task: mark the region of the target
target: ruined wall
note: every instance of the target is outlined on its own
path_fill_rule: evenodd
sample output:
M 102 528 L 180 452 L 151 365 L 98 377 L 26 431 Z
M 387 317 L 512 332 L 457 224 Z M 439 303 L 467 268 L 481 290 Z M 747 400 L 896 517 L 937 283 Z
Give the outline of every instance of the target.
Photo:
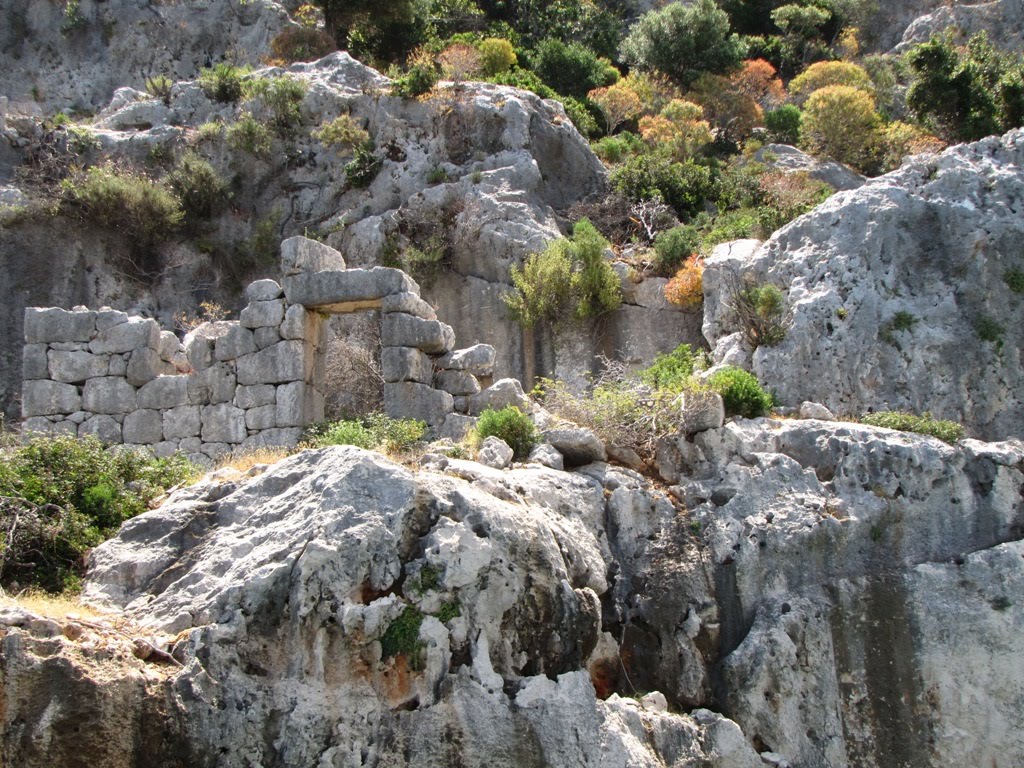
M 237 321 L 206 323 L 179 341 L 175 334 L 161 330 L 156 321 L 105 308 L 26 308 L 22 412 L 25 431 L 52 434 L 94 435 L 105 442 L 149 447 L 160 457 L 181 451 L 200 461 L 268 445 L 294 445 L 306 426 L 324 418 L 325 316 L 377 309 L 381 314 L 381 359 L 386 412 L 393 417 L 423 419 L 439 433 L 461 434 L 470 423 L 471 398 L 481 392 L 479 376 L 489 376 L 494 364 L 494 349 L 483 345 L 454 352 L 454 333 L 420 297 L 418 284 L 402 271 L 384 268 L 347 270 L 339 252 L 306 238 L 293 238 L 282 244 L 283 283 L 268 279 L 251 283 L 246 290 L 248 302 Z

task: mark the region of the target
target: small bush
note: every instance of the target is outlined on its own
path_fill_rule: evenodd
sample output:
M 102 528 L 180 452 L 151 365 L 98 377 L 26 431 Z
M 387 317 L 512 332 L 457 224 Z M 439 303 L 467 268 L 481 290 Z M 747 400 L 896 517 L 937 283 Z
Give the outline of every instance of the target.
M 699 244 L 699 235 L 693 227 L 679 226 L 658 234 L 654 242 L 655 257 L 654 264 L 655 271 L 658 275 L 669 276 L 676 274 L 685 262 L 697 251 Z
M 610 80 L 611 76 L 605 65 L 591 50 L 578 43 L 565 43 L 558 39 L 550 38 L 540 42 L 533 58 L 533 69 L 547 85 L 562 95 L 583 98 L 591 90 L 611 84 Z
M 934 419 L 928 411 L 919 416 L 907 412 L 891 411 L 883 411 L 864 415 L 859 419 L 860 423 L 902 431 L 922 434 L 932 436 L 952 445 L 964 436 L 964 428 L 954 421 Z
M 752 347 L 765 346 L 773 346 L 781 342 L 785 336 L 785 328 L 783 323 L 785 307 L 784 297 L 780 288 L 768 283 L 749 283 L 734 291 L 731 300 L 731 308 L 738 323 Z
M 0 548 L 0 584 L 9 588 L 15 581 L 19 588 L 34 585 L 55 593 L 75 584 L 83 569 L 83 558 L 87 550 L 114 534 L 122 522 L 147 510 L 166 490 L 195 476 L 196 470 L 183 456 L 157 460 L 145 453 L 119 449 L 105 449 L 96 438 L 36 438 L 6 454 L 0 465 L 0 527 L 4 532 Z
M 309 444 L 314 447 L 325 447 L 331 445 L 352 445 L 369 450 L 378 450 L 393 454 L 405 452 L 422 440 L 426 432 L 426 425 L 423 421 L 395 419 L 376 412 L 360 420 L 342 420 L 319 425 L 310 430 L 308 440 Z
M 410 668 L 414 670 L 422 668 L 424 643 L 419 638 L 419 632 L 424 616 L 421 611 L 410 605 L 405 607 L 399 617 L 392 621 L 380 639 L 383 658 L 389 658 L 401 655 L 407 659 Z
M 482 69 L 486 76 L 493 76 L 511 69 L 517 62 L 517 56 L 510 41 L 500 38 L 486 38 L 479 45 L 479 49 Z
M 327 147 L 353 148 L 366 145 L 370 140 L 369 134 L 349 115 L 341 115 L 332 121 L 322 124 L 317 130 L 313 131 L 313 136 Z
M 482 440 L 487 437 L 492 436 L 500 438 L 512 448 L 515 458 L 520 459 L 526 458 L 537 443 L 538 439 L 535 427 L 529 416 L 523 413 L 516 406 L 509 406 L 500 410 L 487 409 L 480 415 L 476 430 L 477 437 Z
M 669 302 L 684 309 L 695 309 L 703 304 L 703 279 L 704 263 L 699 255 L 693 255 L 666 285 L 664 291 L 664 295 Z
M 227 184 L 207 161 L 195 153 L 189 152 L 184 154 L 173 171 L 168 176 L 169 185 L 179 199 L 188 223 L 194 227 L 197 223 L 211 218 L 221 212 L 225 207 L 230 194 Z
M 245 152 L 256 157 L 263 157 L 269 154 L 272 144 L 272 137 L 268 128 L 251 114 L 245 113 L 235 123 L 228 126 L 225 135 L 228 146 L 235 150 Z
M 640 380 L 656 389 L 678 391 L 682 390 L 693 373 L 700 356 L 694 353 L 690 345 L 682 344 L 669 353 L 656 355 L 652 364 L 639 373 Z
M 582 218 L 574 227 L 573 237 L 552 241 L 543 253 L 529 255 L 521 269 L 513 267 L 511 274 L 514 291 L 503 298 L 511 316 L 527 329 L 541 323 L 554 327 L 570 320 L 583 321 L 617 309 L 621 304 L 621 286 L 618 276 L 604 256 L 608 243 L 588 220 Z
M 986 342 L 995 344 L 998 349 L 1002 347 L 1005 330 L 1003 326 L 995 320 L 989 317 L 983 316 L 976 320 L 974 327 L 979 339 Z
M 404 75 L 392 81 L 392 94 L 401 98 L 409 99 L 418 97 L 431 91 L 437 83 L 439 78 L 439 73 L 436 66 L 429 55 L 423 54 L 417 54 L 411 59 L 409 68 Z
M 643 140 L 635 134 L 624 131 L 614 136 L 607 136 L 592 144 L 592 149 L 599 158 L 609 164 L 619 164 L 628 157 L 644 150 Z
M 620 166 L 611 172 L 610 181 L 613 189 L 628 200 L 637 202 L 658 197 L 666 204 L 672 207 L 682 220 L 702 211 L 707 200 L 715 196 L 716 181 L 710 168 L 690 161 L 679 163 L 660 155 L 640 154 L 629 158 Z
M 727 416 L 741 416 L 747 418 L 756 418 L 768 414 L 773 402 L 772 396 L 763 389 L 757 380 L 751 373 L 732 366 L 726 366 L 710 376 L 707 382 L 710 388 L 721 395 Z
M 331 53 L 337 49 L 337 45 L 331 35 L 321 29 L 302 27 L 285 29 L 273 38 L 271 42 L 271 51 L 274 58 L 286 64 L 317 60 Z
M 802 120 L 802 114 L 799 108 L 791 104 L 787 104 L 764 114 L 764 123 L 770 138 L 773 142 L 797 146 L 800 139 L 800 132 Z
M 803 103 L 814 91 L 831 86 L 846 86 L 873 94 L 874 87 L 868 72 L 858 65 L 843 61 L 823 61 L 812 64 L 803 72 L 792 80 L 789 85 L 789 93 L 799 103 Z
M 567 115 L 580 134 L 586 137 L 591 137 L 599 134 L 601 130 L 596 120 L 583 101 L 572 97 L 563 97 L 560 100 Z
M 356 148 L 353 160 L 345 166 L 346 179 L 349 186 L 355 188 L 364 188 L 369 186 L 376 177 L 382 167 L 383 159 L 375 154 L 371 147 L 364 145 Z
M 145 86 L 147 93 L 161 100 L 165 103 L 169 103 L 173 82 L 169 76 L 165 75 L 156 75 L 145 80 Z
M 90 168 L 84 172 L 65 179 L 61 185 L 62 198 L 65 204 L 86 220 L 123 234 L 137 250 L 149 249 L 173 236 L 182 224 L 184 215 L 180 203 L 168 186 L 139 173 L 109 164 Z
M 1024 270 L 1012 268 L 1005 271 L 1003 278 L 1005 283 L 1011 291 L 1020 294 L 1024 294 Z
M 306 82 L 298 78 L 289 76 L 282 76 L 268 79 L 255 79 L 250 82 L 249 92 L 251 96 L 259 98 L 272 113 L 274 125 L 279 129 L 288 130 L 301 122 L 301 105 L 308 88 Z
M 225 62 L 221 62 L 210 68 L 204 69 L 199 75 L 199 85 L 208 98 L 224 103 L 232 103 L 237 101 L 243 96 L 243 84 L 242 79 L 248 70 Z

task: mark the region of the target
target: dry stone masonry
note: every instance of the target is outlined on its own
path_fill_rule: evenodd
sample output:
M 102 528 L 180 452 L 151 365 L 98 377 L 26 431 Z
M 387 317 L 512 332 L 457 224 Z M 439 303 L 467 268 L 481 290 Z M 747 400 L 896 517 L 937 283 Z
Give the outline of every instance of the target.
M 23 411 L 25 431 L 50 434 L 94 435 L 105 442 L 145 446 L 161 457 L 180 451 L 202 460 L 263 446 L 296 444 L 305 426 L 324 418 L 325 316 L 373 309 L 382 313 L 381 358 L 386 413 L 397 418 L 422 419 L 438 433 L 461 435 L 473 420 L 465 415 L 493 372 L 495 350 L 486 344 L 455 351 L 453 329 L 438 320 L 432 307 L 420 298 L 418 284 L 402 271 L 388 268 L 348 269 L 340 253 L 315 241 L 296 236 L 282 244 L 282 283 L 264 278 L 246 288 L 247 303 L 238 320 L 206 323 L 179 340 L 173 332 L 161 330 L 156 321 L 105 308 L 27 308 L 25 316 Z

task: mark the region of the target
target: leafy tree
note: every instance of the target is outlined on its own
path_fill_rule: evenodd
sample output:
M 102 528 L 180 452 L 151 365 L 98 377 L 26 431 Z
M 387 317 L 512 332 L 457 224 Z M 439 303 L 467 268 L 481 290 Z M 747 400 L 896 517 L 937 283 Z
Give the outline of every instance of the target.
M 625 62 L 643 69 L 651 69 L 661 71 L 682 85 L 687 87 L 703 72 L 726 72 L 738 67 L 746 48 L 737 35 L 730 32 L 729 18 L 713 0 L 697 0 L 693 5 L 684 5 L 676 1 L 662 9 L 646 13 L 633 28 L 623 43 L 621 54 Z
M 795 145 L 799 142 L 802 119 L 802 114 L 799 108 L 791 104 L 786 104 L 776 110 L 765 113 L 764 122 L 770 138 L 774 142 Z
M 717 190 L 716 179 L 710 168 L 691 161 L 683 162 L 673 161 L 670 157 L 659 154 L 646 154 L 630 157 L 619 167 L 612 171 L 611 180 L 612 187 L 625 198 L 635 202 L 654 199 L 659 199 L 673 208 L 680 217 L 687 218 L 701 211 L 708 199 L 714 197 Z
M 692 156 L 703 146 L 710 143 L 713 138 L 709 124 L 704 118 L 704 110 L 699 104 L 679 99 L 671 101 L 657 116 L 646 116 L 640 120 L 639 130 L 644 139 L 656 146 L 668 147 L 678 159 L 685 159 Z
M 851 86 L 835 85 L 816 90 L 806 102 L 802 124 L 803 142 L 808 149 L 860 169 L 867 169 L 873 161 L 880 121 L 872 95 Z
M 591 90 L 611 84 L 608 68 L 592 51 L 578 43 L 566 44 L 557 39 L 549 38 L 541 42 L 537 47 L 533 62 L 533 68 L 544 82 L 560 94 L 582 98 Z M 617 72 L 610 77 L 617 79 Z
M 1020 60 L 993 48 L 983 32 L 970 39 L 965 47 L 957 48 L 949 34 L 935 38 L 912 49 L 907 59 L 913 74 L 913 80 L 907 95 L 907 104 L 918 118 L 933 126 L 945 139 L 970 141 L 1020 125 L 1024 117 L 1024 65 Z
M 703 107 L 705 116 L 716 130 L 718 139 L 727 142 L 738 143 L 746 139 L 763 120 L 763 111 L 754 99 L 737 88 L 729 78 L 708 73 L 701 76 L 694 84 L 690 97 Z
M 754 59 L 743 62 L 743 68 L 731 77 L 736 90 L 754 100 L 760 107 L 767 108 L 781 103 L 785 100 L 786 94 L 785 87 L 777 76 L 777 69 L 764 59 Z

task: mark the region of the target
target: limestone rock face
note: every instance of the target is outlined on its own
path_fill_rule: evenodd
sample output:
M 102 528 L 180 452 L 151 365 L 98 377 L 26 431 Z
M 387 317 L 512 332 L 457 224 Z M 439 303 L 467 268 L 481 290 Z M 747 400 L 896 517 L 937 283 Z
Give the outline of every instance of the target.
M 376 455 L 348 446 L 298 454 L 245 484 L 207 485 L 181 491 L 169 505 L 129 522 L 121 534 L 94 552 L 89 593 L 122 606 L 153 633 L 185 632 L 174 652 L 184 665 L 174 673 L 175 704 L 171 724 L 187 722 L 197 765 L 213 765 L 213 755 L 227 755 L 225 766 L 278 760 L 297 765 L 499 765 L 518 765 L 526 754 L 538 765 L 714 765 L 723 768 L 755 768 L 761 763 L 734 723 L 705 711 L 688 717 L 617 697 L 599 700 L 584 664 L 598 643 L 601 612 L 597 596 L 609 589 L 605 574 L 610 555 L 597 512 L 603 504 L 600 482 L 541 468 L 515 470 L 516 477 L 469 462 L 453 461 L 456 477 L 424 472 L 416 476 Z M 414 635 L 396 648 L 392 626 L 415 618 Z M 283 722 L 274 714 L 287 702 L 291 715 Z
M 242 3 L 210 3 L 199 0 L 157 5 L 141 0 L 81 1 L 69 13 L 62 4 L 27 4 L 11 0 L 0 1 L 0 17 L 6 20 L 0 31 L 0 72 L 33 72 L 33 78 L 8 77 L 1 86 L 13 106 L 40 101 L 50 111 L 72 107 L 95 109 L 106 105 L 118 89 L 128 85 L 144 89 L 146 76 L 164 74 L 177 81 L 193 77 L 211 61 L 222 60 L 229 47 L 239 63 L 259 64 L 261 55 L 269 51 L 271 38 L 291 24 L 282 5 L 266 0 Z
M 792 146 L 779 144 L 767 144 L 755 153 L 755 159 L 767 165 L 771 168 L 786 173 L 805 173 L 812 179 L 826 183 L 837 191 L 855 189 L 863 185 L 867 178 L 847 167 L 835 162 L 819 160 Z
M 980 32 L 985 32 L 991 41 L 999 47 L 1018 51 L 1024 48 L 1024 9 L 1019 3 L 1012 0 L 989 0 L 985 2 L 972 2 L 951 4 L 932 2 L 927 12 L 919 16 L 906 26 L 901 39 L 894 50 L 899 53 L 942 33 L 948 28 L 953 28 L 957 36 L 963 41 Z
M 1024 370 L 1020 354 L 1024 339 L 1024 296 L 1010 288 L 1011 276 L 1023 270 L 1024 236 L 1018 201 L 1024 192 L 1024 132 L 1019 131 L 952 148 L 937 156 L 918 156 L 898 171 L 879 178 L 854 191 L 837 194 L 814 211 L 788 225 L 759 247 L 750 240 L 724 246 L 709 260 L 705 274 L 706 310 L 704 330 L 718 361 L 730 354 L 725 335 L 731 331 L 728 294 L 739 273 L 778 286 L 786 294 L 786 338 L 775 347 L 760 346 L 752 355 L 752 371 L 789 407 L 807 400 L 819 402 L 838 416 L 890 409 L 924 412 L 962 422 L 973 436 L 992 439 L 1024 435 Z

